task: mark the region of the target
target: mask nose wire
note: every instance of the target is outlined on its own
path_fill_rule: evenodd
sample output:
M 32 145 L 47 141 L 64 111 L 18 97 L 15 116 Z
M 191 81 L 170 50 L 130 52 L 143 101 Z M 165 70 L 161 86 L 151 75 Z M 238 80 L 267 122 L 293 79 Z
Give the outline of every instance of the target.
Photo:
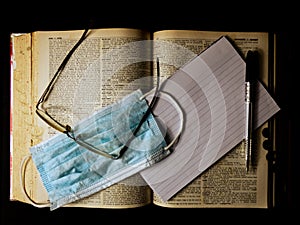
M 39 203 L 33 200 L 28 193 L 26 189 L 25 180 L 26 180 L 25 173 L 27 166 L 28 163 L 31 158 L 31 157 L 30 153 L 29 155 L 25 156 L 22 161 L 20 167 L 20 180 L 21 188 L 25 196 L 30 202 L 33 206 L 40 208 L 50 207 L 50 203 L 48 202 L 43 203 Z

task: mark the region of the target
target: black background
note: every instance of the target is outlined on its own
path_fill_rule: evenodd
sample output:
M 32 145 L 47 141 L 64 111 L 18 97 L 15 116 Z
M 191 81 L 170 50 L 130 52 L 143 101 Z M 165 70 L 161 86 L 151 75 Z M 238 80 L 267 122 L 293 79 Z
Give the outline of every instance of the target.
M 297 222 L 296 212 L 299 202 L 299 171 L 299 149 L 297 145 L 298 113 L 299 81 L 299 46 L 298 33 L 300 27 L 297 23 L 299 19 L 297 8 L 286 1 L 278 5 L 274 3 L 262 7 L 259 2 L 244 3 L 240 2 L 234 3 L 229 6 L 225 3 L 218 7 L 219 3 L 213 2 L 207 3 L 173 2 L 174 8 L 162 8 L 162 2 L 137 3 L 130 5 L 111 2 L 118 11 L 114 11 L 109 4 L 100 1 L 91 3 L 84 1 L 63 7 L 60 2 L 42 2 L 38 5 L 20 5 L 14 2 L 8 3 L 1 7 L 0 28 L 0 35 L 1 117 L 1 165 L 0 197 L 1 212 L 0 216 L 1 225 L 20 224 L 69 224 L 82 222 L 86 224 L 97 224 L 122 222 L 127 223 L 156 223 L 160 220 L 169 223 L 177 218 L 184 223 L 192 222 L 197 223 L 211 222 L 242 223 L 258 222 L 262 219 L 270 222 L 278 219 L 291 220 L 295 217 Z M 61 208 L 51 212 L 48 208 L 39 209 L 27 204 L 9 201 L 9 137 L 10 75 L 9 41 L 11 33 L 31 32 L 38 30 L 52 30 L 85 29 L 92 20 L 92 28 L 123 27 L 141 28 L 152 31 L 166 29 L 186 29 L 232 31 L 262 31 L 275 32 L 278 38 L 276 91 L 272 94 L 282 110 L 276 116 L 278 129 L 276 146 L 272 146 L 277 150 L 275 170 L 277 182 L 275 191 L 276 203 L 275 207 L 271 209 L 171 209 L 154 206 L 149 206 L 133 209 L 98 209 L 76 208 Z M 131 9 L 119 13 L 126 8 Z M 72 7 L 77 4 L 76 10 Z

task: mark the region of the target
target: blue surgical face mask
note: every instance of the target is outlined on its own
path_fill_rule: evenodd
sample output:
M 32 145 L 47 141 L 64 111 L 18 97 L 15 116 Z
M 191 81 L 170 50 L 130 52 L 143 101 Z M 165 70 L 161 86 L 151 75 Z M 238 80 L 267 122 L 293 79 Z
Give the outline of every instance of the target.
M 75 125 L 70 138 L 61 132 L 48 140 L 30 148 L 31 158 L 36 166 L 47 192 L 50 203 L 50 210 L 56 209 L 62 206 L 93 194 L 139 172 L 144 169 L 158 162 L 168 156 L 171 152 L 169 148 L 179 136 L 181 130 L 171 143 L 167 145 L 163 132 L 159 127 L 152 113 L 148 115 L 146 120 L 142 123 L 137 132 L 132 139 L 133 130 L 138 126 L 141 119 L 149 107 L 140 90 L 133 92 L 119 101 L 96 112 L 87 118 Z M 80 141 L 84 143 L 106 152 L 110 155 L 119 155 L 121 150 L 126 146 L 126 151 L 117 159 L 110 158 L 84 148 L 82 144 L 79 144 L 75 141 Z

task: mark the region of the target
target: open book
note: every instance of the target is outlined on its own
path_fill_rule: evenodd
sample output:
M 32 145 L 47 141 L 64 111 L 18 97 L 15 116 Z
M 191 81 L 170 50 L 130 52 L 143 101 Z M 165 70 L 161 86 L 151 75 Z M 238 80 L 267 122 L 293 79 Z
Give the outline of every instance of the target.
M 151 33 L 145 30 L 121 28 L 110 29 L 93 29 L 88 37 L 71 58 L 62 77 L 62 81 L 50 103 L 54 105 L 56 116 L 69 123 L 73 123 L 83 118 L 98 108 L 108 105 L 136 89 L 140 88 L 144 91 L 152 89 L 156 82 L 156 66 L 153 62 L 156 57 L 160 57 L 160 73 L 161 79 L 165 79 L 173 75 L 177 70 L 211 45 L 222 36 L 227 36 L 242 56 L 249 50 L 258 50 L 261 56 L 260 61 L 260 82 L 268 88 L 270 73 L 270 58 L 274 55 L 270 34 L 266 32 L 231 32 L 180 30 L 164 30 Z M 240 143 L 227 154 L 165 201 L 149 186 L 139 174 L 107 188 L 89 197 L 67 205 L 71 207 L 117 208 L 133 208 L 153 204 L 166 207 L 197 208 L 205 207 L 268 208 L 272 201 L 270 194 L 273 185 L 270 181 L 267 152 L 263 147 L 264 137 L 261 132 L 268 127 L 267 121 L 256 130 L 256 136 L 257 160 L 253 170 L 247 173 L 245 169 L 244 145 Z M 24 157 L 29 154 L 29 148 L 55 135 L 56 131 L 38 118 L 35 112 L 36 103 L 60 64 L 68 52 L 78 40 L 82 34 L 83 30 L 72 30 L 68 31 L 37 31 L 32 33 L 18 34 L 11 34 L 12 51 L 11 56 L 11 185 L 10 200 L 30 203 L 24 194 L 20 180 L 20 166 Z M 47 195 L 35 166 L 31 163 L 27 167 L 24 176 L 27 191 L 34 201 L 40 203 L 47 202 Z M 75 76 L 80 82 L 73 81 Z

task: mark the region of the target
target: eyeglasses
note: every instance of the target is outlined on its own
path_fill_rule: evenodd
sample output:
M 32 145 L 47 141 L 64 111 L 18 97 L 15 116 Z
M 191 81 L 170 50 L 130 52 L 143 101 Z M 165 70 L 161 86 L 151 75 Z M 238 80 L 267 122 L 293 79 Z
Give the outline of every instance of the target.
M 112 159 L 116 159 L 120 158 L 127 149 L 130 143 L 134 138 L 143 123 L 147 118 L 151 111 L 157 99 L 159 88 L 160 73 L 159 66 L 159 61 L 157 57 L 157 82 L 155 92 L 152 99 L 146 112 L 143 116 L 141 120 L 124 146 L 117 154 L 110 154 L 101 149 L 98 148 L 85 141 L 78 138 L 73 135 L 73 131 L 71 126 L 67 124 L 64 124 L 58 121 L 52 116 L 49 114 L 44 106 L 44 104 L 47 100 L 58 78 L 64 69 L 73 54 L 80 44 L 87 38 L 89 29 L 85 29 L 81 37 L 78 41 L 73 47 L 64 59 L 56 72 L 41 96 L 38 101 L 36 107 L 36 112 L 39 117 L 50 126 L 56 130 L 60 132 L 65 133 L 69 138 L 73 139 L 76 143 L 85 148 L 91 151 L 101 155 Z

